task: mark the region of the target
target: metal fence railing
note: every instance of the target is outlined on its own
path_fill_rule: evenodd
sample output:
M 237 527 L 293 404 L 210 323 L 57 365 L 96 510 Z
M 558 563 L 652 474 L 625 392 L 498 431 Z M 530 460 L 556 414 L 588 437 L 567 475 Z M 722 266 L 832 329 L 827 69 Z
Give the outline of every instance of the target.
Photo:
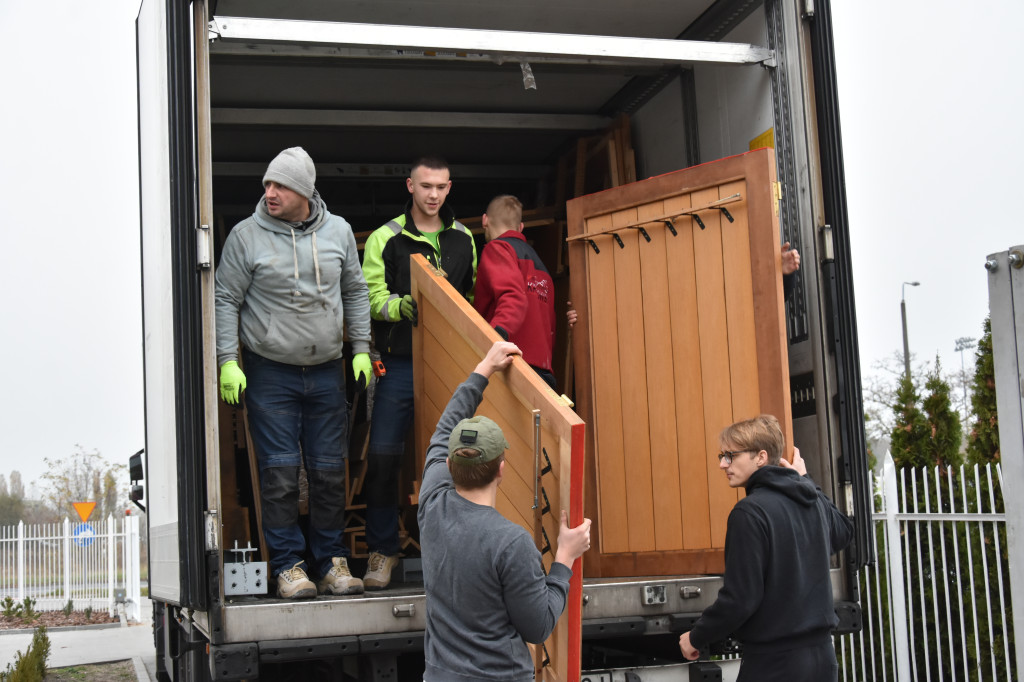
M 1004 681 L 1017 679 L 1011 612 L 1006 519 L 1003 504 L 1004 488 L 1000 466 L 896 470 L 888 454 L 881 475 L 876 478 L 876 510 L 873 516 L 877 562 L 861 572 L 860 580 L 864 627 L 861 633 L 835 638 L 841 681 Z
M 88 608 L 106 610 L 113 616 L 118 602 L 124 602 L 126 618 L 139 622 L 141 594 L 139 518 L 132 516 L 117 518 L 110 516 L 104 522 L 88 524 L 71 523 L 67 518 L 62 523 L 8 526 L 0 526 L 0 600 L 9 597 L 18 603 L 29 597 L 35 601 L 34 608 L 39 611 L 60 610 L 71 600 L 76 611 Z

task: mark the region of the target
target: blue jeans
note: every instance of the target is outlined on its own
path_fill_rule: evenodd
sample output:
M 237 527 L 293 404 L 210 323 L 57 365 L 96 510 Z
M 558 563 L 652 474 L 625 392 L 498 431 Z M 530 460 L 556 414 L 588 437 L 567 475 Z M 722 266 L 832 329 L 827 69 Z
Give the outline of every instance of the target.
M 298 523 L 299 467 L 304 461 L 309 485 L 309 505 L 310 513 L 309 548 L 313 561 L 313 575 L 325 575 L 332 565 L 331 558 L 349 556 L 344 541 L 345 513 L 345 458 L 347 454 L 348 409 L 344 388 L 344 368 L 342 359 L 307 367 L 279 363 L 243 349 L 243 359 L 247 385 L 244 395 L 249 418 L 250 434 L 259 461 L 263 530 L 270 557 L 271 576 L 304 561 L 306 543 Z
M 381 355 L 387 373 L 377 381 L 374 394 L 367 459 L 367 473 L 364 488 L 366 505 L 366 540 L 369 550 L 391 556 L 399 553 L 398 484 L 406 438 L 414 416 L 413 383 L 413 365 L 411 356 Z

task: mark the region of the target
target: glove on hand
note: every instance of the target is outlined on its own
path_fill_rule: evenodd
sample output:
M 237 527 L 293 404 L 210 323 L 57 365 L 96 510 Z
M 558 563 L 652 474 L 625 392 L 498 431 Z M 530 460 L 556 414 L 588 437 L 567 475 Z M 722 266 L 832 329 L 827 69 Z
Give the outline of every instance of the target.
M 372 375 L 372 369 L 370 357 L 368 353 L 358 353 L 353 357 L 352 364 L 353 374 L 360 392 L 366 388 Z
M 412 320 L 414 327 L 418 322 L 418 309 L 416 301 L 412 297 L 411 295 L 406 295 L 402 297 L 400 305 L 400 314 L 405 319 Z
M 246 377 L 242 371 L 238 366 L 237 361 L 228 361 L 221 366 L 220 371 L 220 393 L 221 397 L 226 403 L 234 405 L 238 403 L 241 391 L 244 391 L 246 387 Z

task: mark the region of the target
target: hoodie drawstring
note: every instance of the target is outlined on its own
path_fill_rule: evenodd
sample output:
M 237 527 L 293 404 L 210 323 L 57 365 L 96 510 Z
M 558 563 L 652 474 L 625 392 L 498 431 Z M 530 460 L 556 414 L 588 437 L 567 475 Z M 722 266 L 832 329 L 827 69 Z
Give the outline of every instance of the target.
M 298 290 L 299 272 L 297 258 L 297 248 L 296 244 L 295 231 L 293 228 L 288 228 L 290 229 L 293 247 L 294 279 L 296 283 L 296 291 Z
M 315 274 L 318 291 L 323 297 L 323 290 L 321 284 L 321 280 L 318 255 L 316 232 L 312 232 L 312 249 L 314 264 Z
M 318 256 L 316 232 L 312 232 L 312 251 L 317 288 L 321 296 L 321 300 L 323 300 L 323 293 Z M 291 234 L 293 249 L 294 279 L 296 284 L 295 292 L 298 292 L 299 272 L 299 268 L 297 258 L 297 243 L 294 228 L 289 227 Z

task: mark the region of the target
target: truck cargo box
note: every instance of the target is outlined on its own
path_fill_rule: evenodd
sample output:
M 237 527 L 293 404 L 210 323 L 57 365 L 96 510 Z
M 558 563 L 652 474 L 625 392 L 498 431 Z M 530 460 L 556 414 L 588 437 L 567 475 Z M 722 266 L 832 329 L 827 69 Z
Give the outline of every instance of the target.
M 224 240 L 233 225 L 253 212 L 266 164 L 283 148 L 302 145 L 317 163 L 317 187 L 332 212 L 349 220 L 359 240 L 403 210 L 408 164 L 422 153 L 441 153 L 450 162 L 454 184 L 448 202 L 482 242 L 479 215 L 493 195 L 512 192 L 525 202 L 525 233 L 554 275 L 559 312 L 555 369 L 564 398 L 543 392 L 525 373 L 508 383 L 521 406 L 497 408 L 510 423 L 537 395 L 554 416 L 541 417 L 541 448 L 540 545 L 552 541 L 549 510 L 564 505 L 595 520 L 595 543 L 549 651 L 537 656 L 545 678 L 572 678 L 576 671 L 664 663 L 665 645 L 713 601 L 719 585 L 725 514 L 736 498 L 718 477 L 713 460 L 717 429 L 756 410 L 778 413 L 818 484 L 858 521 L 858 541 L 833 566 L 833 592 L 856 610 L 858 566 L 870 560 L 870 516 L 848 234 L 828 3 L 657 0 L 637 6 L 581 0 L 523 5 L 487 0 L 347 2 L 244 0 L 142 0 L 138 20 L 140 195 L 146 418 L 145 489 L 159 668 L 170 679 L 274 679 L 281 670 L 327 662 L 338 679 L 415 679 L 422 674 L 423 589 L 417 574 L 416 483 L 423 445 L 446 393 L 468 365 L 465 358 L 430 362 L 458 342 L 427 337 L 433 313 L 424 316 L 416 434 L 402 483 L 404 561 L 395 587 L 378 595 L 291 602 L 238 591 L 237 564 L 261 559 L 260 503 L 244 412 L 219 401 L 214 343 L 213 276 Z M 348 537 L 356 564 L 366 556 L 360 490 L 370 398 L 354 393 L 347 483 Z M 501 510 L 537 528 L 527 470 Z M 783 299 L 777 249 L 786 240 L 801 250 L 803 266 Z M 450 330 L 478 354 L 489 334 L 466 310 Z M 581 314 L 577 330 L 566 331 L 562 312 L 570 299 Z M 440 314 L 454 305 L 423 290 L 423 306 Z

